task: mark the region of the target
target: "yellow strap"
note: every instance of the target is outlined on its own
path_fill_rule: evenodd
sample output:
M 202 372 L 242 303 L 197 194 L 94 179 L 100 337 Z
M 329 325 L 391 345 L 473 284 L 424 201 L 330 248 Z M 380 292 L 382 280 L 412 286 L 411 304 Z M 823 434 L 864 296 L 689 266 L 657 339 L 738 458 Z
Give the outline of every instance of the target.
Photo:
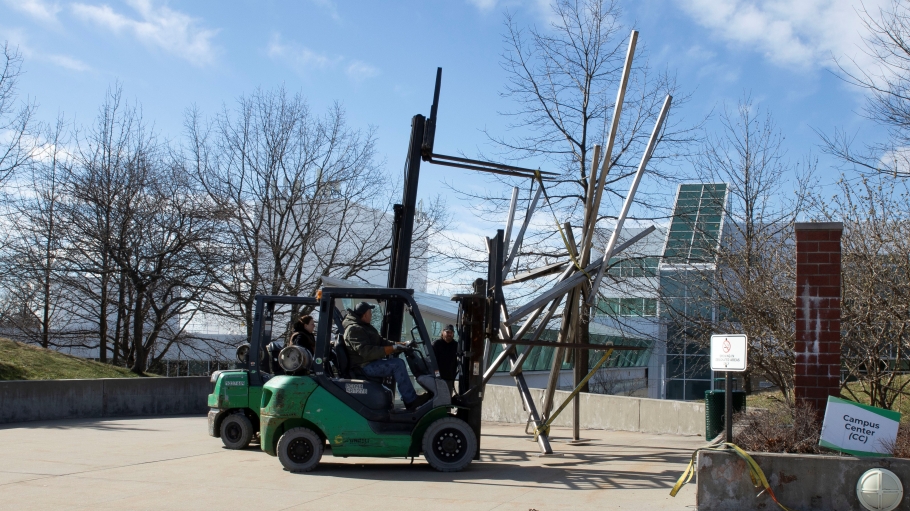
M 670 493 L 674 498 L 682 486 L 690 482 L 696 471 L 695 467 L 697 454 L 701 450 L 722 451 L 732 449 L 736 455 L 745 461 L 749 469 L 749 475 L 753 485 L 757 489 L 768 492 L 774 502 L 784 511 L 793 511 L 788 508 L 779 502 L 762 470 L 755 460 L 744 450 L 732 443 L 724 443 L 717 447 L 709 447 L 698 449 L 694 452 L 690 461 L 687 467 L 674 486 Z
M 613 348 L 609 348 L 594 367 L 575 388 L 559 407 L 542 425 L 535 427 L 534 434 L 534 440 L 536 441 L 540 434 L 549 434 L 549 429 L 552 423 L 559 414 L 567 407 L 569 403 L 580 391 L 583 387 L 599 368 L 603 365 L 613 352 Z M 571 343 L 565 343 L 567 348 L 571 348 Z
M 538 183 L 545 198 L 545 201 L 552 215 L 558 231 L 568 252 L 570 259 L 577 269 L 590 279 L 591 277 L 580 264 L 575 255 L 576 247 L 571 247 L 568 238 L 559 222 L 548 196 L 546 189 L 543 182 L 539 169 L 534 171 L 534 176 Z

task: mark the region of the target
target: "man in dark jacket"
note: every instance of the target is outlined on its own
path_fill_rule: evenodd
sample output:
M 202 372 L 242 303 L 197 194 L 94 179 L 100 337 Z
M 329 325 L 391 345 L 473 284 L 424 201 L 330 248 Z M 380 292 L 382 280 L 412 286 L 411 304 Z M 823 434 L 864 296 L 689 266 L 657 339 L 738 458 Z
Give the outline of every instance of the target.
M 443 330 L 439 339 L 433 342 L 433 347 L 436 360 L 438 367 L 440 378 L 446 381 L 450 392 L 453 392 L 457 369 L 457 344 L 454 340 L 454 329 L 453 325 L 449 324 Z
M 365 375 L 376 377 L 394 377 L 398 390 L 408 410 L 413 410 L 433 398 L 429 392 L 418 396 L 411 382 L 404 362 L 398 357 L 387 358 L 392 354 L 399 353 L 404 350 L 404 345 L 393 343 L 383 338 L 371 323 L 373 305 L 361 301 L 353 310 L 349 310 L 342 323 L 345 330 L 344 338 L 348 348 L 347 353 L 351 364 L 360 366 Z

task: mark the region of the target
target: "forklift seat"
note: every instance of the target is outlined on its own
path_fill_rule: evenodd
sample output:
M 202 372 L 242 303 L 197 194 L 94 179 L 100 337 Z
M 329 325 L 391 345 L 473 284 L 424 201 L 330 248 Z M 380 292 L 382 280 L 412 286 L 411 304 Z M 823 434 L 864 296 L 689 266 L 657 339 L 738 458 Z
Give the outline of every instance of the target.
M 333 346 L 332 350 L 334 354 L 340 378 L 345 379 L 358 378 L 356 379 L 377 383 L 381 385 L 384 381 L 384 377 L 376 377 L 365 375 L 359 366 L 352 366 L 349 361 L 345 343 L 343 338 L 340 334 Z

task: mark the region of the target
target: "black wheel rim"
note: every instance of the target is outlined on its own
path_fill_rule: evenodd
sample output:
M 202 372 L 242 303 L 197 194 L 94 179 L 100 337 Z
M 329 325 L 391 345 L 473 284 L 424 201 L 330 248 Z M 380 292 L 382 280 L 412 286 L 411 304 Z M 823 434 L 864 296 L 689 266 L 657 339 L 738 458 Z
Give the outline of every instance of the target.
M 434 452 L 441 461 L 449 463 L 460 461 L 467 454 L 467 438 L 460 430 L 453 428 L 446 428 L 436 434 L 433 440 L 433 448 Z
M 313 457 L 314 451 L 312 443 L 307 438 L 294 438 L 289 444 L 287 448 L 288 457 L 294 462 L 300 464 L 305 463 Z
M 242 427 L 235 422 L 229 422 L 225 428 L 225 435 L 230 442 L 235 442 L 239 441 L 242 436 Z

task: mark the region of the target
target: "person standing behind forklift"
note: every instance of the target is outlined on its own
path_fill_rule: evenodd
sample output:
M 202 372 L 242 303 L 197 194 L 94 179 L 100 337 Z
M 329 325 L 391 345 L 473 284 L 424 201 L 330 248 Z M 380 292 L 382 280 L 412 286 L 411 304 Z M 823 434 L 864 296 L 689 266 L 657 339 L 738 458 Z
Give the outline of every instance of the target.
M 295 345 L 308 349 L 311 354 L 315 353 L 315 339 L 314 332 L 316 324 L 313 317 L 309 315 L 305 315 L 298 319 L 294 325 L 294 332 L 289 341 L 289 345 Z
M 353 310 L 349 309 L 347 314 L 342 323 L 345 330 L 344 336 L 345 342 L 352 349 L 347 352 L 351 365 L 360 366 L 364 374 L 374 377 L 393 377 L 397 385 L 398 390 L 407 409 L 412 411 L 433 398 L 428 392 L 418 396 L 411 382 L 404 362 L 399 358 L 385 358 L 394 353 L 398 353 L 404 350 L 404 345 L 394 343 L 382 338 L 381 334 L 372 325 L 372 310 L 376 307 L 366 302 L 360 302 Z
M 454 340 L 454 325 L 448 324 L 442 331 L 439 339 L 435 340 L 432 344 L 438 367 L 440 378 L 444 380 L 448 386 L 450 393 L 454 392 L 454 385 L 456 377 L 457 367 L 457 344 Z

